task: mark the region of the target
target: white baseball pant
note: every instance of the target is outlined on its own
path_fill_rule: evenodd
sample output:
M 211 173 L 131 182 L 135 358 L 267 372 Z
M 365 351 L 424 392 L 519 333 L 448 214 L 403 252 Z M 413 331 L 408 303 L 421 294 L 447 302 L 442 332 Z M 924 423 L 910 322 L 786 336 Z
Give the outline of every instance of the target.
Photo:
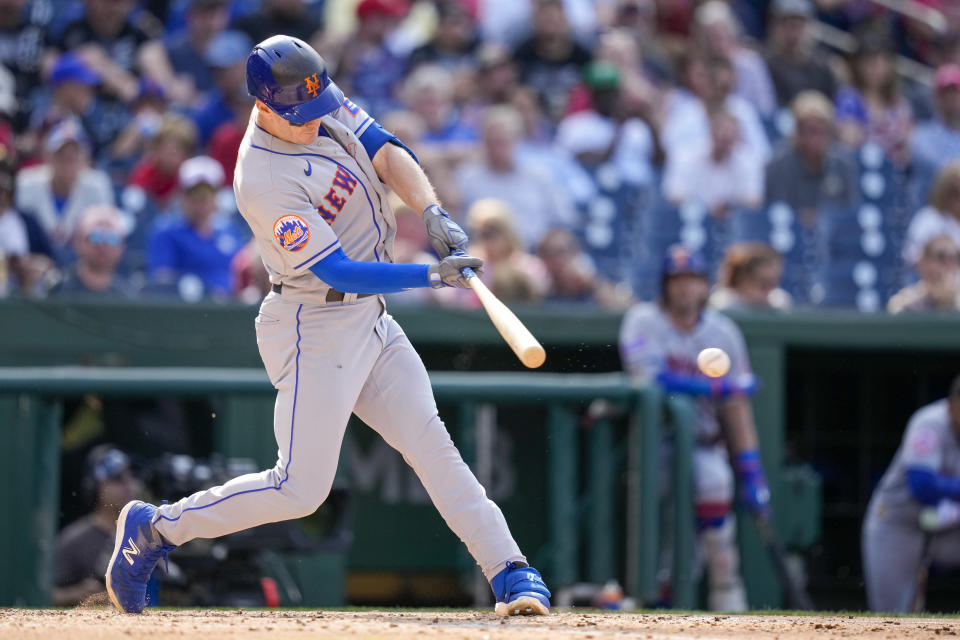
M 370 297 L 348 305 L 324 306 L 294 303 L 273 292 L 263 301 L 256 323 L 257 342 L 269 377 L 277 391 L 273 428 L 278 445 L 278 462 L 272 469 L 236 478 L 221 486 L 198 492 L 173 504 L 160 506 L 154 525 L 167 541 L 179 545 L 195 538 L 213 538 L 266 523 L 307 516 L 324 502 L 333 482 L 345 428 L 353 412 L 399 452 L 416 473 L 447 524 L 465 544 L 489 580 L 510 561 L 525 561 L 499 508 L 486 497 L 485 491 L 462 459 L 438 414 L 426 368 L 398 324 L 386 313 L 379 297 Z

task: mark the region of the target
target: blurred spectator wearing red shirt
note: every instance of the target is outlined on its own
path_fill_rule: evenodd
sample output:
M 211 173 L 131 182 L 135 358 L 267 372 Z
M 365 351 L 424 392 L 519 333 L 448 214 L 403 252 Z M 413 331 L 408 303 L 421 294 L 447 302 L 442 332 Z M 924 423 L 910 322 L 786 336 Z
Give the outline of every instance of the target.
M 197 138 L 196 128 L 190 120 L 174 114 L 167 114 L 163 118 L 157 131 L 148 144 L 148 148 L 144 157 L 132 170 L 128 184 L 141 187 L 157 210 L 166 209 L 176 189 L 180 166 L 193 152 L 196 146 Z

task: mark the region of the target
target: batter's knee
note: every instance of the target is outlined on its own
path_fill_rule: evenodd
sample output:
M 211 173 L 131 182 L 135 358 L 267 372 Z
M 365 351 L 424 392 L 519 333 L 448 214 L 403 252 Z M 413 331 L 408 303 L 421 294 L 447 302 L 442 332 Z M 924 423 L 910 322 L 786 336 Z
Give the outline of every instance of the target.
M 334 476 L 333 472 L 311 474 L 299 473 L 280 476 L 278 487 L 285 499 L 290 519 L 305 517 L 313 514 L 326 500 L 332 487 Z

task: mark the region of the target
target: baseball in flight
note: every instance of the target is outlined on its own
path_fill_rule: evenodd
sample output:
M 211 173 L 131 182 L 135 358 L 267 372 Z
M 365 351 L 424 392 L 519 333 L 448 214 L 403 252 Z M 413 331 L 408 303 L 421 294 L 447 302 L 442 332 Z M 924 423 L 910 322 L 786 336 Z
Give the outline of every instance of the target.
M 730 368 L 731 364 L 730 358 L 726 352 L 720 348 L 711 347 L 702 350 L 697 357 L 697 364 L 701 371 L 707 376 L 716 378 L 726 375 Z

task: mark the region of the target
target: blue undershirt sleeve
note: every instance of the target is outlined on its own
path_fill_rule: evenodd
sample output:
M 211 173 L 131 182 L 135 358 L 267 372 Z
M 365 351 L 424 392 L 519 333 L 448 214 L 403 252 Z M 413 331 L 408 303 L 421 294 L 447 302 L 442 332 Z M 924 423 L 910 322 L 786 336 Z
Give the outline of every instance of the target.
M 394 135 L 386 130 L 377 122 L 373 121 L 364 131 L 359 137 L 360 141 L 367 153 L 368 157 L 372 159 L 380 148 L 387 143 L 393 144 L 403 149 L 419 164 L 419 160 L 412 150 L 403 143 Z
M 734 380 L 729 377 L 711 379 L 689 376 L 668 371 L 663 371 L 655 377 L 667 393 L 678 393 L 696 396 L 708 396 L 716 398 L 725 398 L 735 395 L 752 395 L 757 389 L 757 378 L 751 374 L 739 376 Z
M 420 264 L 401 264 L 355 261 L 348 258 L 339 248 L 309 268 L 316 276 L 335 289 L 344 293 L 393 293 L 415 288 L 431 286 L 428 274 L 429 266 Z
M 906 472 L 908 485 L 913 496 L 922 503 L 928 505 L 935 505 L 942 499 L 947 498 L 955 500 L 960 499 L 960 478 L 939 474 L 926 467 L 909 467 Z

